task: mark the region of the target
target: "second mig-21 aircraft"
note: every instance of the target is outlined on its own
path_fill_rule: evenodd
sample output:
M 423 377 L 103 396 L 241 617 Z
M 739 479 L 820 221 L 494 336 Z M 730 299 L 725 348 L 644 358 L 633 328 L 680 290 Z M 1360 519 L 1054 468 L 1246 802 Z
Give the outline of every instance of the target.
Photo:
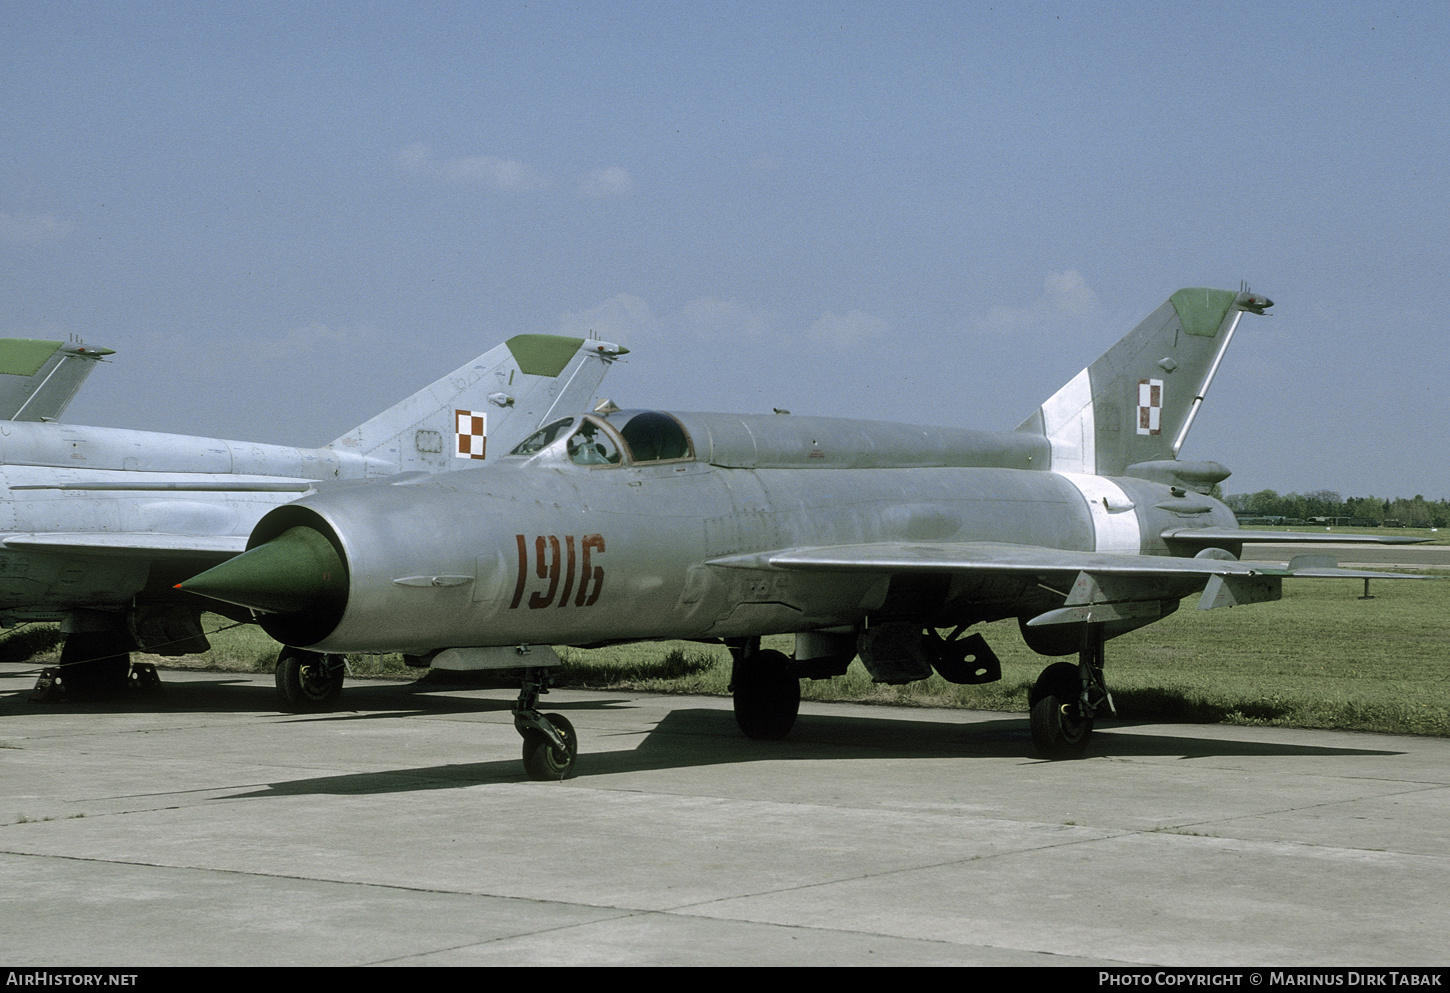
M 1078 655 L 1046 666 L 1030 694 L 1032 740 L 1041 754 L 1056 758 L 1082 755 L 1097 717 L 1113 706 L 1104 679 L 1104 642 L 1173 613 L 1182 598 L 1200 592 L 1199 609 L 1276 600 L 1286 576 L 1398 577 L 1394 574 L 1342 569 L 1327 555 L 1304 555 L 1282 567 L 1239 561 L 1245 542 L 1348 540 L 1340 534 L 1243 531 L 1228 508 L 1207 493 L 1230 472 L 1218 463 L 1178 461 L 1179 451 L 1243 313 L 1262 314 L 1272 301 L 1251 292 L 1198 289 L 1180 290 L 1010 433 L 809 417 L 671 413 L 600 405 L 595 411 L 550 422 L 491 466 L 441 475 L 406 474 L 353 487 L 327 487 L 268 513 L 251 533 L 248 552 L 180 584 L 181 589 L 254 610 L 263 629 L 301 656 L 401 652 L 414 664 L 455 669 L 526 667 L 515 719 L 530 777 L 560 779 L 573 771 L 578 739 L 566 718 L 537 709 L 557 647 L 661 639 L 720 640 L 731 650 L 735 716 L 744 734 L 765 739 L 783 738 L 797 719 L 800 679 L 839 675 L 857 655 L 875 680 L 897 684 L 939 674 L 962 684 L 1000 679 L 1000 662 L 972 625 L 1015 616 L 1028 647 L 1047 656 Z M 761 648 L 761 635 L 795 634 L 794 657 Z
M 552 335 L 517 335 L 320 448 L 312 449 L 55 422 L 87 374 L 110 349 L 29 339 L 0 339 L 0 624 L 59 620 L 65 637 L 59 667 L 42 675 L 38 693 L 96 694 L 126 686 L 134 649 L 167 656 L 206 650 L 196 598 L 175 592 L 176 582 L 244 550 L 249 531 L 265 512 L 307 492 L 319 482 L 389 477 L 401 471 L 440 472 L 491 461 L 543 424 L 590 402 L 609 364 L 626 350 L 607 342 Z M 341 687 L 343 665 L 316 666 L 286 655 L 279 660 L 276 679 L 285 705 L 305 707 L 318 693 L 335 694 Z

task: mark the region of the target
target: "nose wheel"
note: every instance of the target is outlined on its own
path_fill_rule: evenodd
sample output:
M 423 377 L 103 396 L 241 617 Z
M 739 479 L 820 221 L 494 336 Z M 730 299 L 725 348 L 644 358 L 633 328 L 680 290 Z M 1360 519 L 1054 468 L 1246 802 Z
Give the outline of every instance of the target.
M 552 726 L 553 735 L 548 734 L 540 728 L 530 727 L 523 732 L 522 756 L 526 771 L 531 779 L 542 781 L 560 781 L 572 775 L 577 754 L 577 739 L 571 723 L 560 714 L 542 714 L 542 720 Z
M 279 656 L 274 674 L 281 710 L 290 713 L 323 713 L 332 711 L 336 706 L 342 692 L 346 668 L 344 656 L 334 654 L 323 654 L 284 646 Z
M 541 714 L 537 708 L 539 697 L 548 691 L 548 669 L 526 669 L 519 699 L 513 711 L 515 727 L 523 738 L 522 755 L 525 770 L 530 779 L 541 781 L 560 781 L 573 775 L 577 754 L 577 737 L 571 723 L 560 714 Z

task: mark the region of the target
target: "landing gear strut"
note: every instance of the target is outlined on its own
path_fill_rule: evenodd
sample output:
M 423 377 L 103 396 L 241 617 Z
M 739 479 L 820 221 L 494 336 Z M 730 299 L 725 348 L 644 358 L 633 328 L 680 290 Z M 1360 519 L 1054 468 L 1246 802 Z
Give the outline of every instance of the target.
M 279 655 L 274 676 L 280 699 L 280 709 L 289 713 L 324 713 L 334 709 L 342 691 L 346 668 L 343 655 L 322 654 L 284 646 Z
M 570 777 L 573 773 L 577 755 L 577 737 L 571 723 L 560 714 L 541 714 L 537 709 L 538 698 L 548 691 L 549 672 L 543 668 L 526 668 L 524 672 L 523 687 L 513 712 L 515 727 L 523 739 L 522 756 L 526 772 L 532 780 L 559 781 Z
M 1086 623 L 1078 665 L 1060 661 L 1047 667 L 1039 676 L 1030 695 L 1030 727 L 1034 746 L 1043 757 L 1051 759 L 1076 759 L 1084 754 L 1093 730 L 1095 717 L 1100 710 L 1113 711 L 1113 703 L 1103 681 L 1104 641 L 1103 624 Z
M 790 660 L 780 651 L 760 650 L 758 637 L 726 642 L 733 657 L 731 687 L 737 724 L 746 736 L 758 740 L 779 740 L 788 734 L 797 718 L 800 700 L 800 681 L 791 669 Z

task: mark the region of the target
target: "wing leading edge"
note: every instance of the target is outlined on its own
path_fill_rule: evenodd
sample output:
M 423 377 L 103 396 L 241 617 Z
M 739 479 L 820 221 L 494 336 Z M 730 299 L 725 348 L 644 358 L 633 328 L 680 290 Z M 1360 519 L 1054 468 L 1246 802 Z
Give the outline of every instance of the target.
M 1162 598 L 1161 580 L 1189 580 L 1204 583 L 1199 610 L 1280 599 L 1282 578 L 1328 578 L 1369 579 L 1434 578 L 1402 573 L 1339 568 L 1332 556 L 1299 555 L 1283 566 L 1243 562 L 1221 549 L 1207 548 L 1192 558 L 1079 551 L 1006 543 L 978 542 L 883 542 L 865 544 L 790 548 L 714 558 L 707 564 L 727 568 L 829 573 L 932 573 L 1031 576 L 1047 586 L 1066 591 L 1063 607 L 1027 619 L 1028 626 L 1129 619 L 1157 610 Z
M 247 537 L 243 535 L 196 535 L 141 532 L 81 532 L 73 533 L 49 532 L 5 535 L 0 540 L 0 547 L 24 551 L 147 558 L 180 557 L 222 560 L 239 554 L 246 549 Z
M 1325 565 L 1331 560 L 1325 556 L 1299 556 L 1284 567 L 1242 562 L 1222 552 L 1223 557 L 1202 553 L 1194 558 L 1077 551 L 1007 543 L 975 542 L 945 543 L 883 542 L 863 544 L 791 548 L 713 558 L 707 564 L 729 568 L 835 572 L 940 572 L 1011 573 L 1047 576 L 1083 572 L 1122 575 L 1171 575 L 1208 577 L 1218 575 L 1334 576 L 1348 578 L 1405 578 L 1405 574 L 1342 569 Z

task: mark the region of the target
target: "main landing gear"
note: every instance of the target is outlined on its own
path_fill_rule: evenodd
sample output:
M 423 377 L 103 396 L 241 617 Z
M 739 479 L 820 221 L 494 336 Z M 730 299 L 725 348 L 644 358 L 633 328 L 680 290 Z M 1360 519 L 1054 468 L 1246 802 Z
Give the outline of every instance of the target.
M 761 650 L 759 637 L 726 640 L 733 659 L 731 683 L 735 715 L 739 728 L 748 737 L 759 740 L 778 740 L 785 737 L 792 728 L 798 715 L 800 700 L 800 680 L 792 671 L 790 661 L 784 653 L 772 650 Z
M 513 711 L 515 727 L 523 739 L 522 756 L 526 772 L 532 780 L 559 781 L 570 777 L 573 773 L 577 755 L 577 737 L 571 723 L 560 714 L 541 714 L 537 709 L 538 698 L 548 691 L 549 671 L 543 668 L 526 668 L 520 695 Z
M 130 653 L 136 645 L 129 635 L 120 631 L 103 630 L 70 633 L 64 638 L 58 666 L 43 668 L 30 699 L 34 702 L 53 702 L 66 698 L 75 701 L 97 701 L 117 698 L 132 690 L 160 693 L 163 688 L 154 666 L 144 663 L 132 663 Z
M 1103 678 L 1104 646 L 1105 639 L 1102 623 L 1087 623 L 1077 665 L 1057 661 L 1041 673 L 1030 694 L 1030 728 L 1034 746 L 1045 759 L 1076 759 L 1084 754 L 1093 730 L 1095 717 L 1100 711 L 1115 712 L 1111 696 L 1106 690 Z

